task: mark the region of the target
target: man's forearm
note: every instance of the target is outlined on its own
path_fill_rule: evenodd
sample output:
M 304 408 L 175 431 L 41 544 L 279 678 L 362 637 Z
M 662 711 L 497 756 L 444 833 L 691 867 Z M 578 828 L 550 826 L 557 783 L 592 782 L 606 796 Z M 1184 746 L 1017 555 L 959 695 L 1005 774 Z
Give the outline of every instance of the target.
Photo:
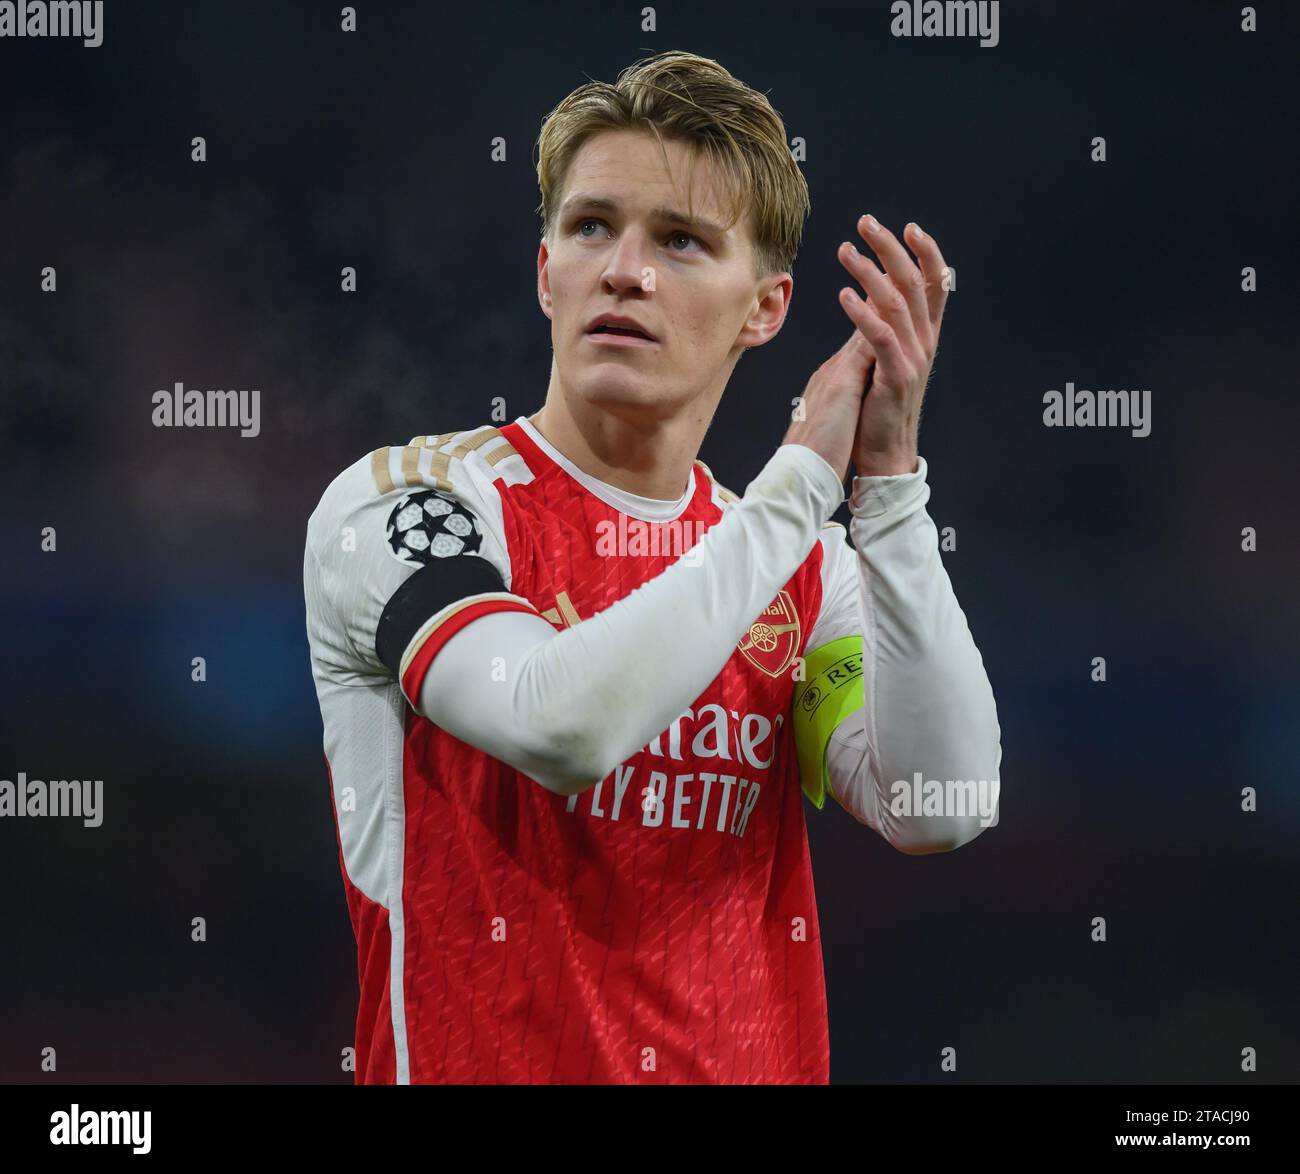
M 946 806 L 939 813 L 916 808 L 915 776 L 944 785 L 961 781 L 977 785 L 961 793 L 994 804 L 1001 757 L 1000 732 L 992 689 L 981 657 L 940 557 L 936 529 L 924 507 L 930 493 L 923 477 L 856 478 L 850 500 L 850 531 L 858 554 L 860 598 L 864 627 L 863 661 L 865 709 L 844 722 L 832 736 L 827 769 L 838 800 L 900 850 L 917 854 L 951 849 L 975 837 L 996 814 L 996 807 L 959 812 Z
M 435 723 L 561 793 L 571 794 L 595 784 L 669 726 L 718 675 L 748 628 L 800 566 L 817 540 L 820 528 L 843 500 L 843 487 L 822 457 L 801 445 L 785 445 L 689 554 L 603 611 L 559 632 L 532 616 L 484 616 L 450 639 L 435 659 L 421 689 L 421 710 Z M 516 642 L 530 621 L 535 641 L 521 653 Z M 493 660 L 516 668 L 502 680 L 493 680 Z

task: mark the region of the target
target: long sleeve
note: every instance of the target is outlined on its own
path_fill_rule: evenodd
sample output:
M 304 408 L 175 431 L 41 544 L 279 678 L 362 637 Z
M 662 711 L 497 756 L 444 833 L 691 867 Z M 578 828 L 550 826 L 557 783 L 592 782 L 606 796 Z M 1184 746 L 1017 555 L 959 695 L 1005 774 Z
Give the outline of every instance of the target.
M 689 554 L 606 609 L 558 633 L 542 618 L 516 611 L 484 616 L 450 638 L 429 668 L 420 693 L 420 711 L 455 736 L 512 765 L 553 791 L 572 794 L 598 781 L 672 723 L 722 669 L 750 624 L 809 554 L 824 522 L 843 500 L 843 485 L 819 454 L 801 445 L 782 445 L 746 490 Z M 504 678 L 494 674 L 494 665 L 514 666 Z
M 996 706 L 984 664 L 940 557 L 936 527 L 925 509 L 930 494 L 924 458 L 913 474 L 854 478 L 850 502 L 852 547 L 843 542 L 830 544 L 829 594 L 816 638 L 820 643 L 854 631 L 862 635 L 862 683 L 864 703 L 834 729 L 827 748 L 827 772 L 833 796 L 858 820 L 876 830 L 898 850 L 913 854 L 952 850 L 997 823 L 1001 748 Z

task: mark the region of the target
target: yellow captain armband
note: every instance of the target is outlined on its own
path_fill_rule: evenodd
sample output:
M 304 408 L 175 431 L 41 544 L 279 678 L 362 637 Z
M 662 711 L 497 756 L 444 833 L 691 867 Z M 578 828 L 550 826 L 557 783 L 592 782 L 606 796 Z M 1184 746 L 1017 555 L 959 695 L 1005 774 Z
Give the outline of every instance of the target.
M 826 753 L 831 734 L 842 720 L 865 704 L 863 678 L 863 641 L 861 635 L 849 635 L 823 645 L 804 655 L 804 680 L 796 683 L 793 697 L 792 718 L 802 790 L 818 810 L 824 807 L 826 792 L 830 789 Z

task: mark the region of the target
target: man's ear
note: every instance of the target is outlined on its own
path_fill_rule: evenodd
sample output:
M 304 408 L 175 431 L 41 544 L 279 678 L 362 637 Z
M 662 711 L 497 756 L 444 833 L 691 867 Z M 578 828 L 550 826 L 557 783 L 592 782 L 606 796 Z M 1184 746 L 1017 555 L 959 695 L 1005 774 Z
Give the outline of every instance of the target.
M 789 272 L 782 272 L 765 278 L 758 291 L 760 295 L 755 311 L 748 319 L 741 333 L 747 349 L 763 345 L 778 333 L 784 323 L 793 291 L 793 278 Z
M 540 243 L 537 261 L 538 274 L 537 283 L 537 291 L 539 303 L 548 320 L 552 318 L 552 301 L 549 283 L 549 273 L 548 269 L 549 253 L 545 238 Z

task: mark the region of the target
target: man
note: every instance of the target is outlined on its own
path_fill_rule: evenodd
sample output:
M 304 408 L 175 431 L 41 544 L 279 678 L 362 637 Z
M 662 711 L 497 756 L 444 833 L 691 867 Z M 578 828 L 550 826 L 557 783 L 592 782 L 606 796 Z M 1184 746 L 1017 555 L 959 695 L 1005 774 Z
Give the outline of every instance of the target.
M 306 612 L 346 889 L 360 954 L 357 1082 L 826 1082 L 829 1069 L 826 1001 L 802 793 L 821 808 L 826 787 L 851 814 L 909 854 L 953 849 L 986 826 L 973 812 L 898 807 L 894 780 L 997 779 L 1000 730 L 983 665 L 939 558 L 916 428 L 946 296 L 943 259 L 933 239 L 911 232 L 919 267 L 888 230 L 858 226 L 887 272 L 845 246 L 840 259 L 870 297 L 840 291 L 853 335 L 812 377 L 782 444 L 740 499 L 716 483 L 696 454 L 739 355 L 775 336 L 786 315 L 808 192 L 769 102 L 709 59 L 669 52 L 574 92 L 546 119 L 538 145 L 544 234 L 538 257 L 538 297 L 551 324 L 554 358 L 545 405 L 533 415 L 375 449 L 332 482 L 309 521 L 305 571 Z M 853 459 L 852 547 L 832 523 Z

